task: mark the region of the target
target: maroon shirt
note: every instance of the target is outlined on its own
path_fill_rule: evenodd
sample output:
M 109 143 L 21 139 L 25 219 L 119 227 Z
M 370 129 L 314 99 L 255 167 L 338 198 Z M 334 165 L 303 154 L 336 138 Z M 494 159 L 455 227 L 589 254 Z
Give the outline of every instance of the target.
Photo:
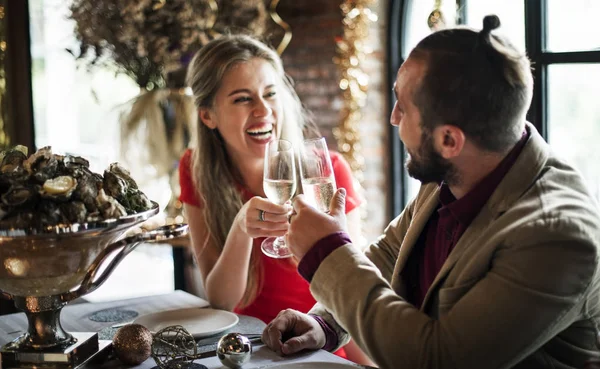
M 529 132 L 525 131 L 522 138 L 494 170 L 480 181 L 470 192 L 460 199 L 456 199 L 445 182 L 441 184 L 439 199 L 440 203 L 437 210 L 433 212 L 411 253 L 405 269 L 401 272 L 409 287 L 407 301 L 420 308 L 426 294 L 450 253 L 462 235 L 483 207 L 518 157 L 530 136 Z M 305 255 L 298 265 L 298 271 L 309 283 L 321 262 L 333 251 L 349 242 L 349 236 L 341 231 L 325 237 L 317 242 Z M 324 329 L 327 339 L 326 348 L 337 346 L 337 338 L 332 328 Z M 321 326 L 328 324 L 321 319 L 317 319 Z
M 409 286 L 407 300 L 417 307 L 421 307 L 427 293 L 450 253 L 473 220 L 479 213 L 520 154 L 529 136 L 529 132 L 525 131 L 522 138 L 493 171 L 485 177 L 470 191 L 460 199 L 456 199 L 445 182 L 440 185 L 439 204 L 437 210 L 433 212 L 410 255 L 402 274 L 403 278 Z

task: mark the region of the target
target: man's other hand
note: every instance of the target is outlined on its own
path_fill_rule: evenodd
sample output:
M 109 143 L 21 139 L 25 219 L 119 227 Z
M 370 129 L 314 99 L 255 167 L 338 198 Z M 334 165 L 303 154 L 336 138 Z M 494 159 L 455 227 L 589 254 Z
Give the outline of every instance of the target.
M 289 355 L 304 350 L 316 350 L 322 348 L 326 342 L 326 338 L 325 333 L 316 319 L 308 315 L 292 309 L 287 309 L 280 312 L 277 317 L 266 326 L 262 334 L 262 340 L 267 346 L 280 355 Z

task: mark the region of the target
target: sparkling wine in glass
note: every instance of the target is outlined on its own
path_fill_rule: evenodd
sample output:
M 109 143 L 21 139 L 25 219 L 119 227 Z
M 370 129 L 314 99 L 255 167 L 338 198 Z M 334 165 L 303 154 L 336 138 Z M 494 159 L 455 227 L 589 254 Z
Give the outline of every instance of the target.
M 291 199 L 296 190 L 295 156 L 292 143 L 286 140 L 274 140 L 267 144 L 265 152 L 263 182 L 263 188 L 268 199 L 274 203 L 282 205 Z M 269 237 L 264 240 L 261 245 L 262 251 L 268 256 L 275 258 L 285 258 L 293 256 L 282 237 Z
M 325 139 L 326 138 L 322 137 L 321 138 L 305 140 L 301 149 L 300 158 L 300 170 L 303 192 L 308 202 L 321 211 L 328 213 L 331 200 L 336 190 L 336 184 L 330 157 Z

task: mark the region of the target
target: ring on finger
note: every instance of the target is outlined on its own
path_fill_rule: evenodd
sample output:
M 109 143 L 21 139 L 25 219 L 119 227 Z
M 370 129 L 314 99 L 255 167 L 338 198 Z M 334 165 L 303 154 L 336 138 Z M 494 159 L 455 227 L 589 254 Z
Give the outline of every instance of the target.
M 265 220 L 265 211 L 261 209 L 258 209 L 258 219 L 259 221 L 264 222 Z

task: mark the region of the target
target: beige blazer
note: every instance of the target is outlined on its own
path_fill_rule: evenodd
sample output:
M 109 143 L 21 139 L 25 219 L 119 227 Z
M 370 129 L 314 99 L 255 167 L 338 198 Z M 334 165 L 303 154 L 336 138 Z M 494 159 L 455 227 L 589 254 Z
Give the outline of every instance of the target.
M 312 280 L 311 291 L 319 303 L 311 312 L 321 315 L 338 331 L 341 345 L 351 335 L 381 368 L 582 368 L 586 359 L 600 356 L 595 344 L 595 333 L 600 321 L 600 304 L 598 263 L 600 242 L 600 220 L 598 207 L 577 171 L 551 153 L 549 147 L 529 123 L 531 135 L 518 159 L 452 251 L 427 294 L 421 310 L 403 300 L 407 290 L 400 274 L 417 239 L 438 202 L 439 186 L 432 184 L 422 186 L 416 198 L 387 228 L 382 236 L 363 253 L 348 245 L 337 249 L 323 261 Z

